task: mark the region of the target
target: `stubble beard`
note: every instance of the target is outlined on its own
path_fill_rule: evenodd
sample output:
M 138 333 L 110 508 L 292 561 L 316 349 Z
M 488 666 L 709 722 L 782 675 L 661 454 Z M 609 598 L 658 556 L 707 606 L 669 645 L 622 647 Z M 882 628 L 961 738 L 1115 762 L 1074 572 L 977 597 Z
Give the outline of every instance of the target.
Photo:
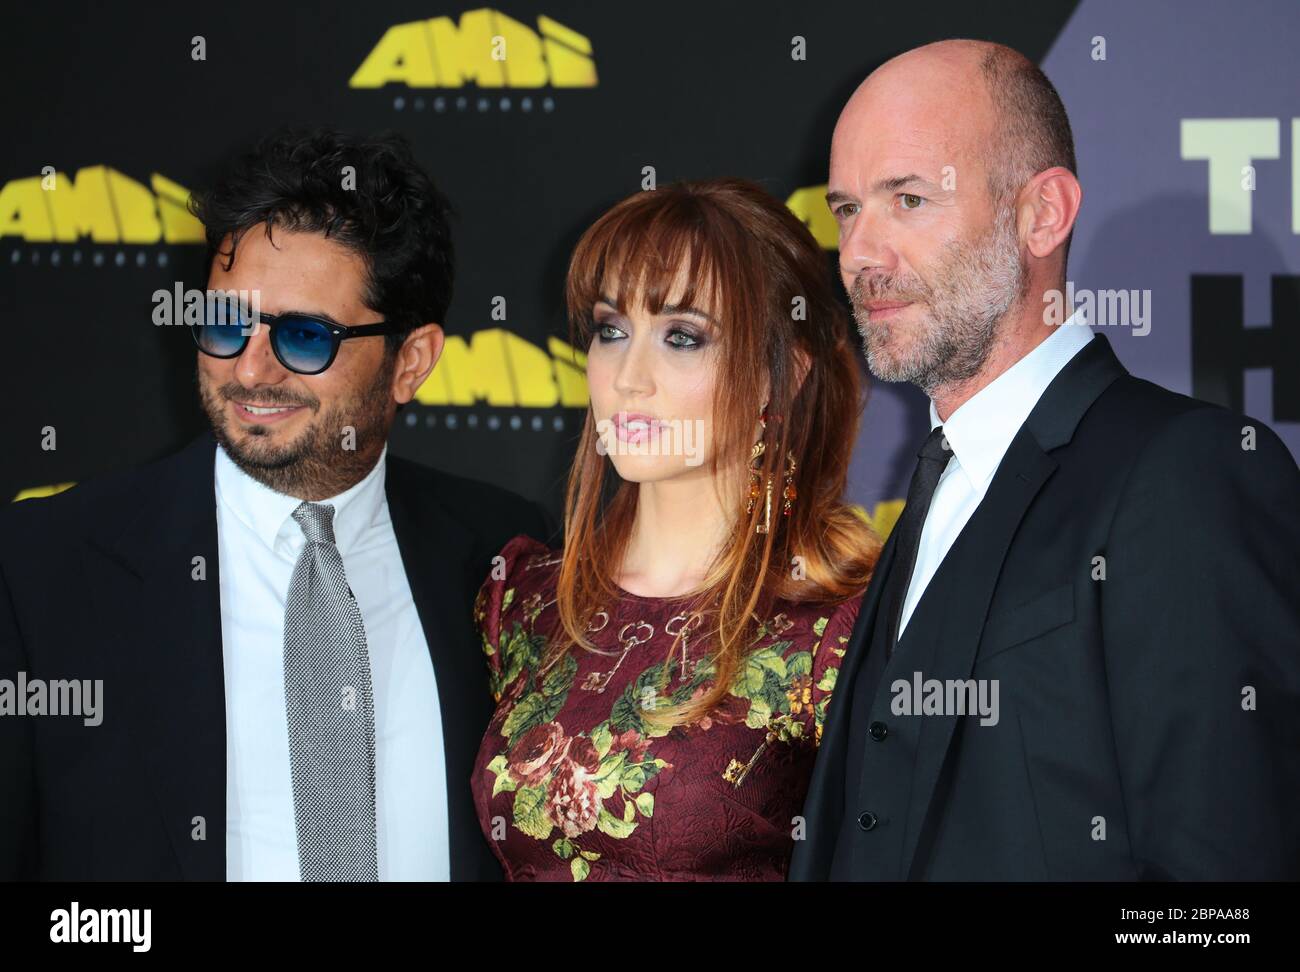
M 237 435 L 231 435 L 226 407 L 232 397 L 250 398 L 249 390 L 235 382 L 213 387 L 199 371 L 196 377 L 201 403 L 216 439 L 235 464 L 255 480 L 280 493 L 313 501 L 337 495 L 361 480 L 372 469 L 389 432 L 388 397 L 396 361 L 380 366 L 372 383 L 347 401 L 340 402 L 321 412 L 320 400 L 303 398 L 273 386 L 256 391 L 256 400 L 267 405 L 304 406 L 315 414 L 306 427 L 290 440 L 282 441 L 274 430 L 256 425 L 243 427 Z M 354 435 L 344 439 L 347 428 L 352 427 Z M 354 448 L 346 448 L 349 438 Z
M 955 240 L 943 247 L 930 284 L 913 274 L 858 274 L 850 290 L 853 315 L 864 341 L 869 370 L 880 381 L 913 383 L 932 398 L 941 389 L 958 386 L 979 374 L 999 338 L 1000 324 L 1027 292 L 1028 276 L 1021 261 L 1013 210 L 1003 206 L 989 232 L 975 241 Z M 915 322 L 904 325 L 886 320 L 873 322 L 865 301 L 912 301 L 926 310 Z

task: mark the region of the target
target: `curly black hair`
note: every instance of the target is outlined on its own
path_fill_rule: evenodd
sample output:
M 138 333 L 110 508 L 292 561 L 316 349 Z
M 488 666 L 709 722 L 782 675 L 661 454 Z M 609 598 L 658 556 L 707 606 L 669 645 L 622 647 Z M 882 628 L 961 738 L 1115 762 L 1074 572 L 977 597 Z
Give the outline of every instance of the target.
M 416 160 L 408 139 L 395 132 L 358 136 L 322 127 L 305 128 L 286 127 L 275 131 L 228 165 L 209 189 L 193 194 L 189 209 L 204 224 L 210 260 L 221 255 L 228 270 L 243 234 L 260 223 L 293 231 L 322 233 L 363 256 L 367 267 L 365 304 L 399 326 L 403 332 L 385 337 L 390 354 L 400 347 L 408 331 L 429 322 L 444 323 L 453 290 L 454 254 L 450 231 L 451 206 Z M 354 167 L 355 188 L 345 188 L 345 165 Z M 229 250 L 220 249 L 228 236 L 231 241 Z

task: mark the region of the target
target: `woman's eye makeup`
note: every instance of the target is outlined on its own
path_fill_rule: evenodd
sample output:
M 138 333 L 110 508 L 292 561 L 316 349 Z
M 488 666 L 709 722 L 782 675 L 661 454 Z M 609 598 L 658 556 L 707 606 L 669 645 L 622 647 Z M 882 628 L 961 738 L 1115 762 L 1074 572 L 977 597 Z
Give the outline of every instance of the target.
M 668 344 L 683 350 L 694 350 L 702 346 L 705 342 L 703 336 L 690 329 L 677 325 L 671 326 L 665 339 Z
M 704 346 L 707 342 L 705 335 L 695 328 L 674 322 L 668 325 L 663 341 L 674 349 L 692 351 Z M 595 339 L 602 343 L 609 343 L 624 339 L 627 335 L 624 330 L 610 319 L 599 319 L 594 319 Z

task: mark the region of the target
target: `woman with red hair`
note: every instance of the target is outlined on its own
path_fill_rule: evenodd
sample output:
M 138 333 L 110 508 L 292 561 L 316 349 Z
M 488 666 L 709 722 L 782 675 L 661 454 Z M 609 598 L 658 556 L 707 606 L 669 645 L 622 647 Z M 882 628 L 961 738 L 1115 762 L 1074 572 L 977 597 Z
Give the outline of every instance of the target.
M 836 294 L 825 256 L 807 229 L 784 205 L 753 183 L 730 179 L 679 184 L 625 198 L 585 232 L 572 256 L 565 293 L 575 347 L 585 348 L 590 407 L 567 485 L 564 549 L 552 550 L 523 535 L 506 544 L 475 606 L 497 709 L 481 747 L 472 782 L 483 831 L 512 880 L 782 880 L 798 833 L 798 818 L 840 662 L 879 550 L 879 540 L 842 497 L 863 399 L 853 327 Z

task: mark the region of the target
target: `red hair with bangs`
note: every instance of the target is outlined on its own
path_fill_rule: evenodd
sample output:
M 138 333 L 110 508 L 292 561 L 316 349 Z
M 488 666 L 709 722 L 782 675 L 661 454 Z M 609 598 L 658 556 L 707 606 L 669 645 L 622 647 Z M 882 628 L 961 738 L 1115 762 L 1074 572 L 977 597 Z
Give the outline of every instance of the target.
M 804 224 L 758 184 L 734 178 L 674 184 L 629 196 L 599 218 L 582 236 L 572 255 L 565 289 L 573 346 L 588 349 L 596 331 L 592 310 L 599 299 L 611 298 L 621 314 L 632 301 L 659 315 L 684 267 L 685 289 L 676 304 L 707 308 L 720 323 L 721 351 L 714 391 L 710 467 L 717 486 L 721 470 L 748 463 L 765 384 L 769 389 L 761 477 L 772 477 L 775 514 L 768 534 L 755 532 L 764 512 L 761 499 L 747 516 L 743 477 L 726 501 L 738 512 L 734 527 L 691 604 L 704 621 L 696 633 L 709 646 L 710 662 L 699 669 L 713 681 L 700 698 L 690 699 L 697 680 L 667 694 L 677 642 L 660 668 L 660 707 L 641 715 L 648 724 L 687 724 L 707 714 L 730 689 L 753 639 L 752 622 L 769 616 L 776 601 L 836 603 L 865 591 L 881 545 L 863 518 L 841 500 L 864 399 L 852 321 L 837 297 L 826 257 Z M 607 457 L 598 452 L 594 415 L 589 409 L 567 485 L 564 547 L 557 585 L 557 606 L 565 637 L 548 646 L 547 666 L 576 646 L 591 648 L 585 632 L 597 609 L 621 597 L 616 582 L 636 511 L 639 484 L 620 480 Z M 779 514 L 788 451 L 794 455 L 796 496 L 790 516 Z

